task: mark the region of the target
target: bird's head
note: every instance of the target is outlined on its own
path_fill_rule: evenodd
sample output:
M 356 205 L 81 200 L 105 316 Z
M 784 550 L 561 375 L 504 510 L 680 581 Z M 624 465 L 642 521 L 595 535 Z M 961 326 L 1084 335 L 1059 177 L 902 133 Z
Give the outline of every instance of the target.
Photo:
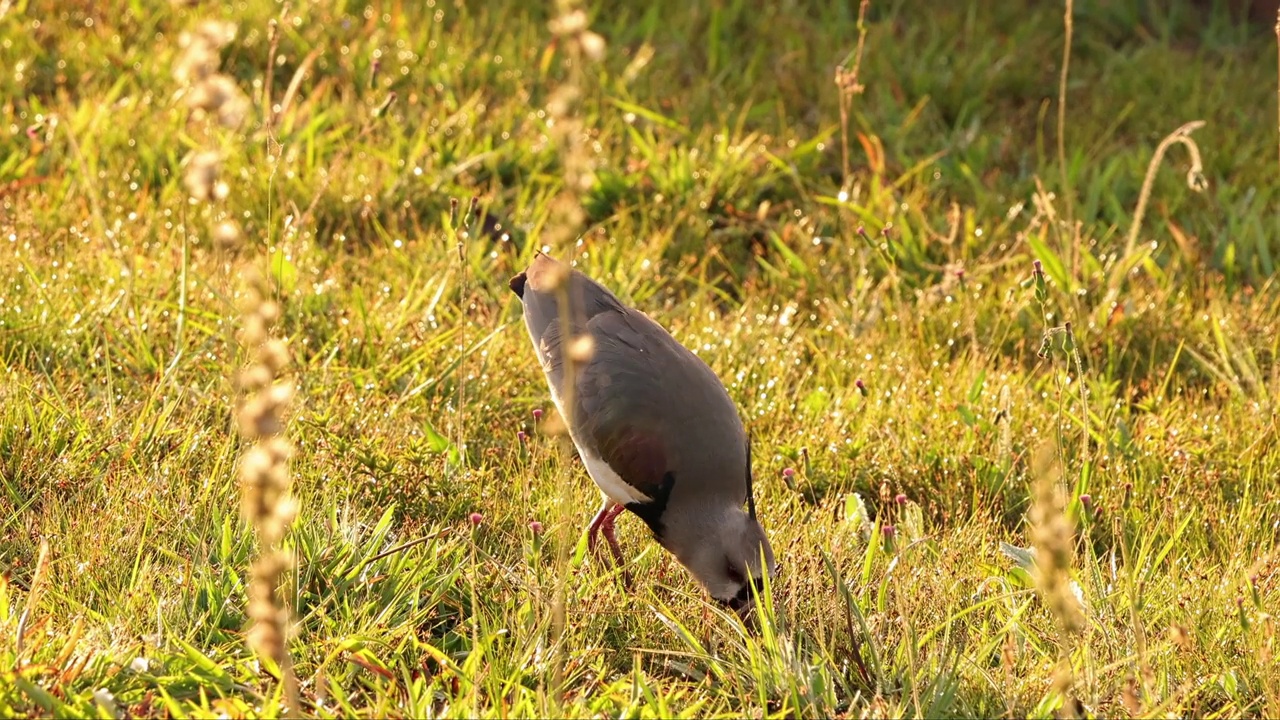
M 777 569 L 773 551 L 762 527 L 755 517 L 739 508 L 734 508 L 722 518 L 706 542 L 694 550 L 687 564 L 689 570 L 706 589 L 712 598 L 745 617 L 752 608 L 753 587 L 756 594 L 763 594 L 766 575 L 772 579 Z
M 746 510 L 738 505 L 711 510 L 701 518 L 702 537 L 679 558 L 715 600 L 732 609 L 744 618 L 751 613 L 753 593 L 763 595 L 766 576 L 771 579 L 776 575 L 777 566 L 772 549 L 764 530 L 757 518 L 752 485 L 751 458 L 751 444 L 748 438 L 746 449 Z

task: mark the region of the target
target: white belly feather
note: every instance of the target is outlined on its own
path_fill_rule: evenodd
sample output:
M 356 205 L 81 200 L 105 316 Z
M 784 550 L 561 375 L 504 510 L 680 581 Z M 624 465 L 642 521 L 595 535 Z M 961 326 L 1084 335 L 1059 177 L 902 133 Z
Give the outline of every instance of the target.
M 616 502 L 625 505 L 635 502 L 645 503 L 652 502 L 652 498 L 648 497 L 625 482 L 604 460 L 587 452 L 575 442 L 575 445 L 590 475 L 594 481 L 607 496 Z

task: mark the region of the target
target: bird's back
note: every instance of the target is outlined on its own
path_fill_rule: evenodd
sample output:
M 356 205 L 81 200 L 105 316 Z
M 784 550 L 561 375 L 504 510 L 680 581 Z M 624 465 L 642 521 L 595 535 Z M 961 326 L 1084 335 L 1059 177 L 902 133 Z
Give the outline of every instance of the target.
M 570 412 L 573 439 L 582 451 L 617 458 L 612 464 L 637 468 L 631 474 L 645 477 L 622 478 L 641 488 L 657 482 L 669 471 L 675 477 L 671 497 L 710 494 L 741 504 L 746 501 L 746 465 L 745 432 L 735 406 L 718 377 L 705 362 L 642 312 L 626 306 L 604 287 L 579 272 L 571 271 L 545 255 L 539 255 L 526 273 L 512 281 L 512 287 L 522 299 L 526 324 L 558 404 L 565 395 L 563 384 L 564 339 L 556 283 L 565 282 L 574 337 L 585 333 L 591 337 L 590 358 L 576 368 L 574 406 Z

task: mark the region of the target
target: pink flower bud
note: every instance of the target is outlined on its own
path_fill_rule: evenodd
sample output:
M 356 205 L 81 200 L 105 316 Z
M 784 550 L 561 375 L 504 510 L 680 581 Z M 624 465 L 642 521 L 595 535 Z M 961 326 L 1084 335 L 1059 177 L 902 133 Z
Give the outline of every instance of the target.
M 788 467 L 783 469 L 782 474 L 785 478 L 791 479 L 795 474 L 795 469 Z
M 469 520 L 472 526 L 479 526 L 482 522 L 484 518 L 483 514 L 476 512 L 472 512 L 469 516 Z
M 541 420 L 543 416 L 543 409 L 537 408 L 532 411 L 532 415 L 535 422 Z
M 542 523 L 536 520 L 534 520 L 529 523 L 529 528 L 534 535 L 541 535 L 544 529 Z

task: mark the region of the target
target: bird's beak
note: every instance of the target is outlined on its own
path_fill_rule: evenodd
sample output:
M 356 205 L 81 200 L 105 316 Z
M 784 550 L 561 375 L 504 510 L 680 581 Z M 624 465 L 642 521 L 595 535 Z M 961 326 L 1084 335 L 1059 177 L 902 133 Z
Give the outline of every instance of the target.
M 734 611 L 745 623 L 753 620 L 755 613 L 755 605 L 752 589 L 754 585 L 754 595 L 762 596 L 765 591 L 764 585 L 765 581 L 763 577 L 754 579 L 750 584 L 744 584 L 735 596 L 726 600 L 719 600 L 722 604 Z

